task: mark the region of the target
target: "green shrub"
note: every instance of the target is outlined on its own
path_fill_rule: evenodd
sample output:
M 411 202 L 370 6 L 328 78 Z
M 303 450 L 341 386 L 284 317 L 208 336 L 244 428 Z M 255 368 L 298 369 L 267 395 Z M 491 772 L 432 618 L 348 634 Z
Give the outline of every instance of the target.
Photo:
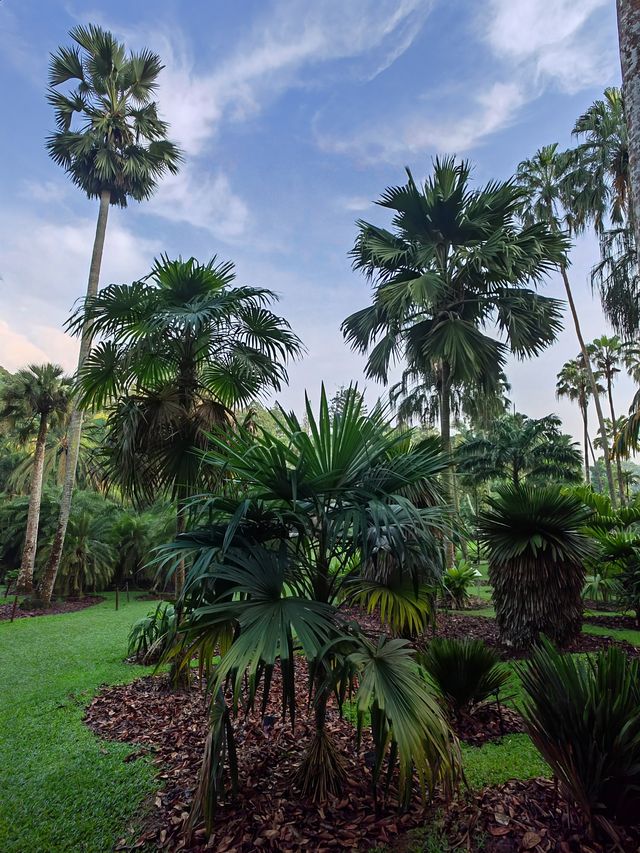
M 470 597 L 469 589 L 479 576 L 479 572 L 471 564 L 461 559 L 456 565 L 446 570 L 442 578 L 442 588 L 444 597 L 446 601 L 451 603 L 456 609 L 463 609 Z
M 580 632 L 582 621 L 582 593 L 585 575 L 584 562 L 593 554 L 594 545 L 583 530 L 592 513 L 577 495 L 567 493 L 558 485 L 538 486 L 526 485 L 501 487 L 488 501 L 488 509 L 479 517 L 479 529 L 489 555 L 489 578 L 493 588 L 493 599 L 501 641 L 516 647 L 528 647 L 544 634 L 560 645 L 567 643 Z
M 479 705 L 492 698 L 496 699 L 500 691 L 510 679 L 510 673 L 507 667 L 501 663 L 498 655 L 481 640 L 471 639 L 451 639 L 437 638 L 431 641 L 425 652 L 421 654 L 419 661 L 433 685 L 453 714 L 470 713 Z
M 519 669 L 524 689 L 524 715 L 529 734 L 561 785 L 565 795 L 576 803 L 588 818 L 602 823 L 610 817 L 624 822 L 637 819 L 640 802 L 640 668 L 638 660 L 629 660 L 622 651 L 614 647 L 587 659 L 561 654 L 546 640 Z
M 176 613 L 173 605 L 163 602 L 159 602 L 155 609 L 133 624 L 130 631 L 128 641 L 128 655 L 139 659 L 146 663 L 150 663 L 158 660 L 170 646 L 176 636 Z

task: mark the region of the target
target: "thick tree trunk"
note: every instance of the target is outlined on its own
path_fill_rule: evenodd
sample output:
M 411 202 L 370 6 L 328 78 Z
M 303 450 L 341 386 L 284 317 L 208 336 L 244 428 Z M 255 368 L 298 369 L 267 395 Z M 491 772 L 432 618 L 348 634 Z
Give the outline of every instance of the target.
M 446 454 L 451 455 L 450 395 L 451 387 L 450 367 L 447 362 L 443 362 L 442 366 L 440 412 L 441 441 L 443 450 Z M 445 543 L 447 568 L 451 568 L 455 561 L 455 548 L 452 540 L 448 539 Z M 454 478 L 455 474 L 453 465 L 449 464 L 447 471 L 447 482 L 451 499 L 455 501 L 455 487 Z
M 62 555 L 73 495 L 80 444 L 82 425 L 82 413 L 74 402 L 68 429 L 68 450 L 58 523 L 50 555 L 39 590 L 39 598 L 44 606 L 49 606 Z M 99 280 L 110 201 L 110 191 L 102 191 L 87 288 L 87 297 L 95 297 L 98 292 Z M 78 372 L 90 352 L 92 341 L 91 329 L 85 324 L 82 331 L 78 363 Z
M 631 202 L 629 206 L 629 218 L 633 224 L 636 246 L 640 246 L 640 0 L 617 0 L 618 32 L 625 112 L 628 136 L 629 171 L 631 190 Z
M 567 297 L 581 351 L 594 399 L 604 455 L 607 478 L 612 506 L 616 506 L 616 494 L 605 424 L 604 417 L 596 383 L 589 356 L 582 334 L 578 316 L 569 281 L 566 266 L 561 266 L 561 272 Z
M 45 455 L 48 420 L 47 414 L 43 413 L 40 417 L 40 423 L 34 453 L 33 466 L 30 483 L 30 495 L 25 537 L 20 570 L 17 582 L 17 592 L 23 594 L 31 594 L 33 590 L 33 578 L 38 535 Z
M 607 376 L 607 386 L 612 426 L 613 447 L 616 447 L 617 434 L 615 410 L 613 399 L 611 378 Z M 621 505 L 624 506 L 626 502 L 624 488 L 622 467 L 620 455 L 614 449 L 613 452 L 616 462 L 619 496 L 620 494 Z

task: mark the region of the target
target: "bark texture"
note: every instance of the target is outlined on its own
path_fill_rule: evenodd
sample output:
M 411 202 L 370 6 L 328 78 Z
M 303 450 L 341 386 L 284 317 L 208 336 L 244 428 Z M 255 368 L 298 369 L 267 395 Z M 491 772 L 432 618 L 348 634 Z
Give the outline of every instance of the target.
M 33 580 L 39 525 L 46 443 L 48 427 L 48 417 L 47 413 L 42 413 L 35 447 L 32 473 L 30 483 L 30 495 L 25 537 L 20 570 L 17 583 L 17 592 L 21 594 L 31 594 L 33 590 Z
M 68 449 L 58 522 L 52 548 L 39 590 L 39 598 L 43 606 L 49 606 L 60 564 L 71 506 L 80 446 L 83 415 L 74 402 L 68 429 Z M 87 297 L 95 297 L 98 292 L 99 281 L 110 201 L 110 191 L 103 191 L 101 196 L 87 289 Z M 92 341 L 91 331 L 85 322 L 82 331 L 78 363 L 78 372 L 90 352 Z
M 618 31 L 623 88 L 623 94 L 628 135 L 629 167 L 631 190 L 630 218 L 633 224 L 636 245 L 640 247 L 640 0 L 617 0 Z

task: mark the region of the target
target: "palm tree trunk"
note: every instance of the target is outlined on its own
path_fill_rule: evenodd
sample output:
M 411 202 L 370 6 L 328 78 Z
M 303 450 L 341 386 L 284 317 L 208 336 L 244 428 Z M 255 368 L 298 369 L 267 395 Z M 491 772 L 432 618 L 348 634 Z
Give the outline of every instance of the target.
M 633 226 L 636 246 L 640 246 L 640 0 L 617 0 L 618 35 L 623 87 L 623 93 L 628 139 L 629 170 L 631 190 L 631 203 L 629 207 L 629 218 Z
M 586 407 L 581 405 L 581 411 L 583 422 L 583 433 L 584 455 L 585 479 L 587 485 L 590 484 L 589 448 L 588 417 L 588 413 Z
M 624 488 L 622 468 L 620 455 L 615 451 L 617 435 L 615 412 L 612 391 L 612 386 L 611 377 L 607 375 L 607 385 L 608 395 L 611 417 L 612 429 L 613 449 L 612 451 L 615 457 L 617 473 L 619 494 L 620 494 L 621 505 L 624 506 L 626 502 Z
M 177 535 L 185 532 L 186 528 L 186 490 L 182 485 L 178 489 L 176 524 L 176 531 Z M 185 564 L 184 559 L 181 559 L 176 568 L 175 577 L 175 592 L 176 600 L 178 599 L 184 587 L 185 579 Z
M 441 441 L 443 450 L 449 457 L 451 453 L 450 397 L 451 379 L 450 365 L 446 362 L 442 362 L 440 412 Z M 447 568 L 451 568 L 454 564 L 455 560 L 455 553 L 453 541 L 448 538 L 445 544 L 446 554 L 446 564 Z M 447 471 L 447 479 L 449 491 L 452 499 L 455 500 L 454 495 L 455 489 L 453 465 L 450 462 Z
M 49 559 L 39 588 L 39 597 L 43 606 L 49 605 L 60 564 L 71 506 L 81 439 L 82 421 L 82 412 L 74 402 L 68 429 L 68 450 L 58 523 Z M 99 279 L 111 196 L 108 190 L 101 192 L 99 211 L 94 242 L 87 289 L 87 297 L 94 297 L 98 294 Z M 78 364 L 78 372 L 90 352 L 92 341 L 91 331 L 85 323 L 82 330 Z
M 17 593 L 31 594 L 33 590 L 33 577 L 37 545 L 43 478 L 48 420 L 48 415 L 42 412 L 35 447 L 30 486 L 30 495 L 24 545 L 22 555 L 21 566 L 17 582 Z
M 583 338 L 577 313 L 568 277 L 566 266 L 562 265 L 561 272 L 569 305 L 585 366 L 591 387 L 594 399 L 604 454 L 607 478 L 612 506 L 616 506 L 616 494 L 612 470 L 603 412 L 598 393 L 597 385 L 586 346 Z

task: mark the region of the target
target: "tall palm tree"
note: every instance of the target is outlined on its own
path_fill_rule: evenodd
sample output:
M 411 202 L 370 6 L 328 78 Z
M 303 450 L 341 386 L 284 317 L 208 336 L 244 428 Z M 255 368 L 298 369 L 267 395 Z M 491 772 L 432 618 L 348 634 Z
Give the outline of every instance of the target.
M 168 125 L 159 118 L 156 103 L 152 100 L 162 66 L 158 55 L 146 49 L 138 53 L 130 52 L 107 31 L 96 25 L 74 27 L 69 34 L 74 43 L 71 47 L 60 47 L 50 60 L 48 101 L 53 106 L 57 130 L 47 138 L 47 148 L 54 161 L 63 167 L 74 183 L 91 199 L 99 199 L 99 209 L 86 294 L 90 298 L 97 294 L 110 204 L 125 207 L 131 198 L 139 201 L 149 198 L 165 172 L 176 173 L 182 157 L 180 151 L 166 136 Z M 82 412 L 74 406 L 68 431 L 69 449 L 57 533 L 50 551 L 48 575 L 55 577 L 62 554 L 72 498 L 82 426 Z M 86 325 L 82 330 L 77 369 L 82 367 L 93 341 Z
M 617 428 L 618 420 L 616 416 L 613 398 L 613 386 L 616 376 L 620 371 L 624 353 L 624 345 L 618 336 L 608 337 L 604 335 L 592 341 L 588 348 L 593 361 L 606 385 L 606 389 L 609 403 L 611 422 L 613 431 L 611 448 L 616 461 L 619 492 L 622 506 L 625 502 L 625 491 L 623 481 L 621 458 L 617 450 Z
M 488 430 L 475 434 L 467 434 L 456 448 L 459 472 L 475 484 L 495 480 L 509 480 L 516 488 L 523 482 L 554 480 L 573 482 L 580 479 L 580 455 L 570 436 L 561 433 L 561 420 L 553 414 L 540 419 L 533 419 L 521 413 L 505 414 L 495 421 Z
M 636 245 L 640 246 L 640 63 L 640 6 L 636 0 L 617 0 L 617 8 L 619 43 L 627 131 L 628 135 L 628 165 L 631 200 L 632 219 L 636 241 Z
M 585 479 L 590 484 L 589 448 L 590 444 L 588 418 L 588 407 L 589 397 L 592 393 L 590 378 L 581 359 L 577 358 L 565 363 L 557 375 L 556 394 L 558 398 L 566 397 L 573 402 L 577 402 L 583 422 L 583 436 Z M 598 384 L 599 391 L 604 393 L 604 388 Z
M 518 181 L 526 194 L 526 204 L 523 210 L 524 220 L 530 222 L 545 221 L 554 233 L 570 233 L 582 224 L 575 212 L 577 204 L 572 196 L 575 179 L 571 180 L 571 171 L 575 164 L 570 152 L 559 152 L 556 143 L 540 148 L 533 157 L 520 163 L 517 172 Z M 568 260 L 565 255 L 559 266 L 583 361 L 590 382 L 603 444 L 607 477 L 611 497 L 615 502 L 615 486 L 609 457 L 603 411 L 597 391 L 597 383 L 582 332 L 568 275 Z
M 529 284 L 536 284 L 561 263 L 569 241 L 542 222 L 521 226 L 517 216 L 525 194 L 513 181 L 493 182 L 477 189 L 470 185 L 470 163 L 447 158 L 435 160 L 433 174 L 419 187 L 408 168 L 406 185 L 386 189 L 377 204 L 393 212 L 392 231 L 361 220 L 352 256 L 355 269 L 361 270 L 374 285 L 373 304 L 347 317 L 342 325 L 344 336 L 354 349 L 367 354 L 366 375 L 387 383 L 391 363 L 403 357 L 410 372 L 437 389 L 442 446 L 450 452 L 452 395 L 459 389 L 490 394 L 499 388 L 509 351 L 521 358 L 534 356 L 551 344 L 561 327 L 561 308 L 557 300 L 539 295 Z
M 89 298 L 69 322 L 69 328 L 77 334 L 85 328 L 102 339 L 87 358 L 79 373 L 79 398 L 81 406 L 112 407 L 106 423 L 102 462 L 105 479 L 138 505 L 150 504 L 163 492 L 176 502 L 177 533 L 185 530 L 187 501 L 196 488 L 215 485 L 202 479 L 201 457 L 194 450 L 208 447 L 210 432 L 230 425 L 235 407 L 247 404 L 267 389 L 279 390 L 286 381 L 286 360 L 299 354 L 302 345 L 287 323 L 267 308 L 276 296 L 264 288 L 233 286 L 235 275 L 232 262 L 208 261 L 158 259 L 148 277 L 128 285 L 110 285 L 94 297 Z M 51 592 L 56 577 L 45 573 L 42 598 Z M 176 591 L 182 589 L 184 566 L 176 574 Z
M 63 370 L 60 366 L 48 363 L 41 365 L 33 364 L 13 375 L 0 389 L 0 417 L 15 422 L 22 421 L 22 427 L 30 427 L 37 422 L 37 428 L 30 479 L 30 496 L 20 570 L 16 587 L 20 593 L 30 594 L 33 590 L 33 578 L 38 535 L 47 436 L 50 425 L 67 413 L 71 397 L 70 380 L 63 375 Z

